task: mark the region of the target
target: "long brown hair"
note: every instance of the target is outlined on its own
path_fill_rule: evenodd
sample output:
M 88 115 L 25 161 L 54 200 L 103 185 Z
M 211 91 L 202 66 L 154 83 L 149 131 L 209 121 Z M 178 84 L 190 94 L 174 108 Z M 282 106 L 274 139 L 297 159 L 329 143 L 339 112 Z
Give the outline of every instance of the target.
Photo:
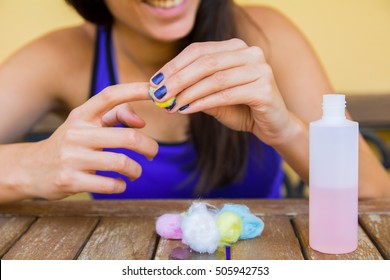
M 190 136 L 197 152 L 196 169 L 200 176 L 196 191 L 197 196 L 209 193 L 214 188 L 221 187 L 229 183 L 239 181 L 245 171 L 248 154 L 248 141 L 246 133 L 234 131 L 224 126 L 215 119 L 203 113 L 197 113 L 190 116 Z M 237 33 L 233 13 L 233 4 L 231 0 L 202 0 L 197 15 L 194 28 L 184 41 L 183 48 L 188 45 L 194 42 L 217 41 L 225 40 L 237 37 Z M 82 17 L 87 20 L 96 24 L 109 25 L 113 23 L 113 18 L 103 0 L 66 0 L 66 2 L 73 6 Z

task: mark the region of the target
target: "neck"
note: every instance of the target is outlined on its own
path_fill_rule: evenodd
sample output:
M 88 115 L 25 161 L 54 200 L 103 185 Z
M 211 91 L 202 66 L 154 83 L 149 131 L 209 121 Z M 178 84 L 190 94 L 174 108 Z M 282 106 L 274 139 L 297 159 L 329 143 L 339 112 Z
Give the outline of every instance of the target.
M 128 28 L 120 23 L 113 24 L 113 38 L 117 56 L 120 57 L 119 61 L 122 61 L 127 64 L 129 63 L 134 65 L 141 72 L 149 77 L 157 71 L 170 60 L 174 58 L 177 54 L 181 41 L 167 42 L 163 42 L 155 40 Z

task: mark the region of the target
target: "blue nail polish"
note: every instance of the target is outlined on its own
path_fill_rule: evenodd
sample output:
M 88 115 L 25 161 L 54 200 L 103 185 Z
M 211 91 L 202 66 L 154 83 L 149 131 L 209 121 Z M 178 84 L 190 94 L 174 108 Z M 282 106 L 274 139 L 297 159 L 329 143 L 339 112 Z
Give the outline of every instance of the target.
M 158 73 L 158 74 L 154 76 L 151 80 L 155 85 L 159 85 L 164 79 L 164 77 L 163 73 Z
M 189 104 L 188 104 L 186 105 L 185 105 L 179 109 L 179 111 L 183 111 L 189 107 Z
M 161 87 L 154 92 L 154 96 L 159 100 L 163 98 L 166 94 L 167 93 L 167 89 L 165 85 Z
M 172 110 L 176 105 L 176 99 L 175 99 L 172 104 L 172 105 L 166 108 L 168 111 Z

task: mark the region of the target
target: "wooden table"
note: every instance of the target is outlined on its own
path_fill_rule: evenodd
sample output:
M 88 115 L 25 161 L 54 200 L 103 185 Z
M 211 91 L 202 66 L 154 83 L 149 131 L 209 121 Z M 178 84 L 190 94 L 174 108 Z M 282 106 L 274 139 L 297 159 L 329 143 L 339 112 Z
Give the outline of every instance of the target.
M 56 202 L 34 201 L 0 205 L 0 255 L 2 259 L 123 259 L 225 259 L 225 252 L 221 250 L 212 255 L 190 252 L 187 247 L 180 242 L 159 238 L 155 231 L 155 222 L 157 217 L 165 213 L 182 212 L 190 206 L 191 200 L 137 200 L 135 201 L 61 201 Z M 221 208 L 222 203 L 245 203 L 253 212 L 265 221 L 265 230 L 261 236 L 251 240 L 239 241 L 231 247 L 231 259 L 292 259 L 296 260 L 309 259 L 390 259 L 390 199 L 365 200 L 359 202 L 359 245 L 357 250 L 351 254 L 335 255 L 322 254 L 311 249 L 308 244 L 308 201 L 303 199 L 289 199 L 285 200 L 208 200 L 207 202 Z

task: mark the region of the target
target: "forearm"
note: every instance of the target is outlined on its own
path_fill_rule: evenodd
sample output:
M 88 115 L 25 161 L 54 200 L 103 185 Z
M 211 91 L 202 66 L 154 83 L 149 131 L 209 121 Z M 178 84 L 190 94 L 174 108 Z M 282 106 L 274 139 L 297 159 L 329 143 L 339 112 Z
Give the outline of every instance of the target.
M 309 182 L 309 130 L 307 125 L 297 117 L 294 114 L 290 113 L 292 120 L 291 125 L 287 128 L 285 128 L 289 130 L 286 140 L 277 145 L 274 145 L 274 147 L 277 151 L 283 158 L 285 162 L 289 164 L 292 169 L 308 184 Z
M 30 145 L 34 145 L 31 143 L 24 143 L 22 144 L 16 144 L 0 145 L 0 203 L 3 203 L 17 201 L 32 198 L 32 196 L 28 195 L 24 190 L 24 184 L 22 183 L 25 176 L 23 169 L 20 164 L 21 157 L 29 156 L 28 149 Z
M 378 159 L 374 154 L 363 138 L 364 137 L 360 137 L 359 146 L 359 197 L 362 198 L 377 197 L 381 197 L 385 196 L 390 197 L 390 177 Z

